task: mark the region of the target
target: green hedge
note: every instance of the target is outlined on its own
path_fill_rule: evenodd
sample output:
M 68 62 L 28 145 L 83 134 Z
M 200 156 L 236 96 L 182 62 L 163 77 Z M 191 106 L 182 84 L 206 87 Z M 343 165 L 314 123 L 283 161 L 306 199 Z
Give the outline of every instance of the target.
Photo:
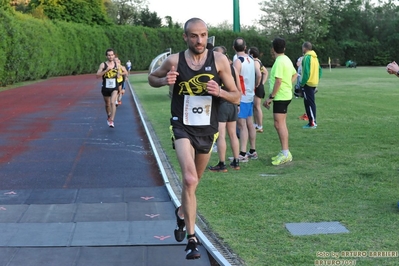
M 168 48 L 172 48 L 173 53 L 186 49 L 182 36 L 182 29 L 161 28 L 157 29 L 141 27 L 112 25 L 113 26 L 95 26 L 42 19 L 36 19 L 29 15 L 19 13 L 6 8 L 0 10 L 0 87 L 22 81 L 39 79 L 54 76 L 90 73 L 95 72 L 100 63 L 105 60 L 104 51 L 112 46 L 123 63 L 131 59 L 133 70 L 147 70 L 154 57 L 163 52 Z M 358 65 L 384 65 L 387 61 L 396 59 L 398 52 L 389 46 L 390 51 L 381 48 L 380 41 L 373 39 L 364 43 L 349 40 L 338 43 L 334 40 L 324 40 L 315 45 L 315 49 L 322 63 L 327 63 L 330 56 L 334 63 L 344 64 L 346 60 L 351 59 L 357 61 Z M 226 47 L 231 58 L 234 53 L 232 46 L 235 38 L 242 37 L 246 40 L 248 48 L 252 46 L 258 47 L 261 53 L 260 59 L 266 66 L 270 66 L 274 63 L 270 53 L 271 47 L 271 40 L 255 31 L 249 31 L 238 33 L 211 28 L 209 32 L 210 36 L 216 36 L 216 45 L 222 45 Z M 301 44 L 294 35 L 287 39 L 286 53 L 294 62 L 301 54 Z M 390 37 L 387 43 L 396 43 L 399 38 L 399 33 Z
M 104 51 L 110 44 L 102 28 L 63 22 L 53 22 L 49 20 L 42 20 L 18 13 L 12 13 L 0 10 L 0 48 L 0 85 L 3 86 L 21 81 L 32 80 L 54 76 L 88 73 L 92 73 L 97 67 L 103 58 Z
M 92 73 L 96 71 L 99 64 L 106 59 L 104 53 L 106 49 L 112 46 L 123 63 L 130 59 L 133 64 L 133 70 L 147 70 L 154 57 L 171 47 L 174 53 L 187 48 L 182 37 L 182 30 L 165 28 L 155 29 L 142 27 L 124 26 L 113 25 L 103 27 L 57 21 L 53 21 L 46 19 L 36 19 L 29 15 L 4 10 L 0 10 L 0 64 L 0 87 L 18 82 L 43 78 L 54 76 Z M 230 55 L 233 55 L 232 42 L 238 36 L 245 38 L 249 46 L 256 46 L 265 54 L 261 58 L 266 65 L 271 65 L 272 61 L 270 57 L 270 42 L 256 33 L 250 32 L 239 34 L 228 31 L 211 30 L 209 34 L 216 36 L 216 45 L 223 45 L 228 48 Z

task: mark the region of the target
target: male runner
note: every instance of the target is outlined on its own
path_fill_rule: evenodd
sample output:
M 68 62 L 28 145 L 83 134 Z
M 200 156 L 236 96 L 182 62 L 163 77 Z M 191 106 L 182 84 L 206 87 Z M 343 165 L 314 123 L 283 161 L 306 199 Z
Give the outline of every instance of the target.
M 233 65 L 239 74 L 240 78 L 242 91 L 239 114 L 238 115 L 238 128 L 240 131 L 240 149 L 239 160 L 242 162 L 247 162 L 248 158 L 257 159 L 258 157 L 256 150 L 256 131 L 253 122 L 253 109 L 255 92 L 255 88 L 258 87 L 261 82 L 261 75 L 260 68 L 256 68 L 255 63 L 252 57 L 245 53 L 246 48 L 246 43 L 244 39 L 239 37 L 234 40 L 233 47 L 236 52 L 237 58 L 233 63 Z M 250 143 L 250 148 L 248 154 L 247 151 L 248 138 Z
M 114 120 L 116 112 L 116 105 L 115 103 L 117 99 L 118 91 L 118 84 L 117 80 L 119 76 L 117 64 L 115 60 L 115 54 L 112 48 L 107 49 L 105 54 L 107 58 L 107 61 L 100 64 L 96 76 L 98 78 L 102 78 L 103 82 L 102 83 L 102 90 L 101 90 L 105 103 L 105 107 L 108 118 L 107 121 L 108 126 L 114 128 Z
M 237 105 L 231 103 L 221 99 L 218 115 L 219 127 L 219 135 L 217 141 L 217 150 L 219 157 L 219 161 L 217 165 L 208 167 L 211 172 L 227 172 L 227 168 L 225 163 L 226 155 L 226 130 L 230 140 L 230 144 L 233 154 L 233 160 L 229 166 L 235 170 L 240 170 L 238 155 L 239 157 L 239 141 L 236 132 L 237 123 L 238 115 L 238 109 Z M 239 74 L 231 64 L 231 73 L 233 76 L 238 90 L 241 94 L 241 87 L 239 79 Z M 213 50 L 221 53 L 227 56 L 227 49 L 223 46 L 216 46 Z M 226 89 L 223 85 L 221 89 Z
M 122 65 L 120 60 L 117 56 L 115 59 L 115 60 L 117 63 L 118 71 L 120 75 L 117 81 L 118 83 L 118 94 L 116 102 L 116 106 L 121 105 L 122 103 L 122 96 L 124 95 L 125 91 L 125 84 L 128 73 L 127 69 Z
M 192 18 L 185 23 L 183 38 L 189 48 L 179 53 L 168 56 L 161 66 L 148 76 L 149 84 L 154 87 L 173 85 L 171 108 L 171 129 L 173 136 L 174 146 L 182 172 L 183 185 L 182 194 L 182 205 L 176 209 L 177 227 L 175 231 L 175 237 L 178 242 L 183 241 L 187 231 L 186 259 L 199 259 L 200 255 L 197 245 L 199 244 L 195 232 L 196 210 L 197 206 L 195 192 L 200 179 L 209 161 L 211 148 L 218 134 L 218 124 L 217 111 L 220 97 L 235 104 L 239 103 L 240 94 L 235 85 L 228 60 L 223 54 L 206 49 L 208 34 L 208 28 L 204 21 L 198 18 Z M 220 89 L 222 79 L 227 90 Z

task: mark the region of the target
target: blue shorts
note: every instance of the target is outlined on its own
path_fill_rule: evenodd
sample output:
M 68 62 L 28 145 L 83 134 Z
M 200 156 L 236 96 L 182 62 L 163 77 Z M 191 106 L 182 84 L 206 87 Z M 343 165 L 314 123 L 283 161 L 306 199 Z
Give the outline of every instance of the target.
M 249 117 L 253 116 L 253 102 L 246 103 L 242 102 L 240 104 L 240 109 L 238 114 L 238 118 L 241 119 L 247 119 Z

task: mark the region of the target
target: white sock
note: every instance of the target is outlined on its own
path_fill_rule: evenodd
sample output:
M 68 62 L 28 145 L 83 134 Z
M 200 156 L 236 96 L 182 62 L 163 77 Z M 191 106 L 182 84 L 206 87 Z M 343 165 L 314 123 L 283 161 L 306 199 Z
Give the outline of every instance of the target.
M 286 157 L 288 157 L 289 151 L 290 150 L 282 150 L 283 155 Z
M 261 126 L 257 125 L 258 129 L 263 129 L 263 126 Z
M 254 122 L 254 127 L 257 128 L 259 126 L 255 123 Z

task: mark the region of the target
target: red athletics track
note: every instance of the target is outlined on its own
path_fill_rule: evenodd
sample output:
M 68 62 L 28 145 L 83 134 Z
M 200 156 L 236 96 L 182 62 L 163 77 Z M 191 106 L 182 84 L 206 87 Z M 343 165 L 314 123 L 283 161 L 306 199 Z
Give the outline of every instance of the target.
M 92 75 L 79 75 L 66 77 L 52 78 L 42 82 L 0 92 L 1 119 L 0 128 L 0 189 L 68 188 L 138 187 L 163 185 L 160 175 L 133 103 L 130 91 L 125 95 L 123 103 L 117 110 L 115 121 L 115 129 L 109 128 L 106 123 L 106 116 L 100 86 L 101 80 Z
M 74 76 L 54 78 L 38 83 L 6 91 L 0 93 L 1 116 L 0 135 L 0 265 L 61 266 L 102 266 L 117 265 L 180 266 L 187 265 L 194 266 L 211 265 L 206 250 L 201 245 L 202 260 L 185 261 L 185 244 L 174 241 L 173 232 L 175 225 L 174 206 L 163 182 L 133 101 L 130 91 L 126 91 L 122 104 L 117 110 L 114 129 L 107 126 L 103 100 L 100 90 L 100 81 L 93 75 Z

